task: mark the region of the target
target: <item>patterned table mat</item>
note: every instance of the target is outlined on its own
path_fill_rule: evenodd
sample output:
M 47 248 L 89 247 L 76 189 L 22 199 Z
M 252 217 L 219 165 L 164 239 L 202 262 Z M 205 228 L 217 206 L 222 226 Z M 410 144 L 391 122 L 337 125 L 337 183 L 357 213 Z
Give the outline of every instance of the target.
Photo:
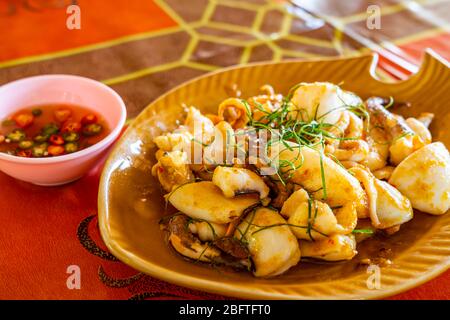
M 368 30 L 366 26 L 368 1 L 295 1 L 308 10 L 302 10 L 284 1 L 251 0 L 247 1 L 223 0 L 190 0 L 188 6 L 186 1 L 174 0 L 157 0 L 147 13 L 128 11 L 128 20 L 153 18 L 157 15 L 165 17 L 160 23 L 161 27 L 142 24 L 143 29 L 153 26 L 154 30 L 125 36 L 97 43 L 26 57 L 20 56 L 30 53 L 28 45 L 19 51 L 13 49 L 17 41 L 25 42 L 29 40 L 27 34 L 19 34 L 24 39 L 8 39 L 8 33 L 0 45 L 0 84 L 23 77 L 45 73 L 61 73 L 76 74 L 100 80 L 109 85 L 125 98 L 130 117 L 134 117 L 150 102 L 167 90 L 188 79 L 222 67 L 256 61 L 298 58 L 303 59 L 336 56 L 353 56 L 369 51 L 358 39 L 368 41 L 372 44 L 383 44 L 413 62 L 417 62 L 423 49 L 410 48 L 406 45 L 425 39 L 444 36 L 435 49 L 445 55 L 449 54 L 449 37 L 446 17 L 450 17 L 450 1 L 398 1 L 388 0 L 378 1 L 382 14 L 380 30 Z M 61 30 L 54 35 L 62 34 L 67 37 L 65 46 L 83 43 L 83 35 L 87 42 L 91 41 L 90 30 L 83 30 L 91 25 L 90 21 L 84 22 L 80 31 Z M 16 13 L 0 20 L 0 27 L 8 19 L 17 24 L 29 16 L 26 8 L 18 7 Z M 110 33 L 111 24 L 95 24 L 98 33 Z M 77 0 L 83 12 L 89 10 L 92 5 L 87 1 Z M 42 41 L 46 41 L 45 28 L 41 27 L 43 32 L 35 34 Z M 81 32 L 82 37 L 75 37 L 69 32 Z M 50 10 L 43 8 L 41 14 L 48 15 Z M 359 39 L 348 35 L 350 31 L 357 34 Z M 132 0 L 119 2 L 132 3 L 140 1 Z M 412 11 L 413 3 L 420 8 Z M 35 28 L 33 24 L 28 23 L 29 28 Z M 48 43 L 51 49 L 56 44 Z M 39 16 L 39 9 L 33 14 Z M 141 9 L 138 4 L 136 10 Z

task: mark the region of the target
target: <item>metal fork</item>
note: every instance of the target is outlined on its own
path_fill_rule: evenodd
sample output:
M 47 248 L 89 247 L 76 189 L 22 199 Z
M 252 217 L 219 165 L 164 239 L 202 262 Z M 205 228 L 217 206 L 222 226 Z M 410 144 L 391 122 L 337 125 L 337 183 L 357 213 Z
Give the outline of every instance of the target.
M 293 6 L 291 13 L 297 16 L 303 20 L 317 19 L 318 18 L 333 28 L 340 30 L 349 38 L 380 55 L 379 67 L 393 76 L 401 80 L 408 78 L 411 73 L 416 73 L 419 68 L 418 66 L 419 62 L 391 43 L 387 42 L 381 43 L 379 44 L 361 35 L 350 29 L 341 28 L 337 23 L 330 19 L 326 19 L 322 16 L 316 14 L 306 9 L 299 4 L 297 0 L 292 0 L 288 2 Z

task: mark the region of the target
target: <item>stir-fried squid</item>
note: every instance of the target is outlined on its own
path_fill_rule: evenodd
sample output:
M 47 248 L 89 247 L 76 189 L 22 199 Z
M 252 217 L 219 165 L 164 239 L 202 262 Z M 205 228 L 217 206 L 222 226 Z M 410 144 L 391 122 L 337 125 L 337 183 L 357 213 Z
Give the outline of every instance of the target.
M 178 210 L 177 214 L 165 216 L 161 221 L 162 228 L 167 231 L 169 243 L 181 255 L 191 260 L 249 270 L 257 277 L 269 277 L 282 274 L 305 258 L 331 261 L 350 260 L 357 256 L 357 243 L 371 237 L 378 232 L 388 235 L 399 231 L 401 225 L 413 219 L 413 208 L 434 215 L 445 214 L 450 207 L 450 154 L 442 143 L 433 141 L 428 128 L 433 119 L 433 114 L 425 113 L 416 118 L 405 118 L 390 111 L 394 100 L 374 97 L 364 101 L 356 95 L 330 83 L 299 83 L 285 96 L 279 94 L 269 85 L 262 86 L 260 95 L 245 99 L 230 97 L 219 104 L 217 114 L 204 115 L 194 107 L 187 108 L 185 121 L 178 129 L 155 138 L 157 162 L 151 171 L 164 189 L 166 202 Z

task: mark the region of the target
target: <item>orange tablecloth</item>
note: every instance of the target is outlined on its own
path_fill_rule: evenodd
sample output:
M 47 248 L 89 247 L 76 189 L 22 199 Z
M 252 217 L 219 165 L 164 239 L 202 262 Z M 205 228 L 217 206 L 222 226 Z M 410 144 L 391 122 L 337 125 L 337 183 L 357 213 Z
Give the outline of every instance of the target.
M 415 1 L 420 10 L 393 0 L 377 1 L 382 11 L 382 29 L 369 32 L 364 28 L 368 0 L 297 2 L 304 11 L 281 1 L 249 0 L 245 1 L 225 0 L 170 0 L 145 1 L 135 0 L 108 1 L 104 0 L 2 0 L 0 4 L 0 27 L 2 34 L 0 45 L 0 84 L 27 76 L 48 73 L 66 73 L 84 75 L 104 82 L 119 92 L 125 99 L 131 119 L 153 99 L 169 88 L 192 77 L 223 66 L 254 61 L 359 54 L 367 50 L 349 30 L 371 40 L 371 45 L 386 44 L 406 61 L 417 63 L 424 48 L 430 46 L 445 57 L 450 58 L 450 37 L 442 24 L 450 15 L 450 1 Z M 44 188 L 17 181 L 0 172 L 0 299 L 66 299 L 189 298 L 196 299 L 221 297 L 172 285 L 141 274 L 116 260 L 102 244 L 96 224 L 97 192 L 102 162 L 87 175 L 77 182 L 62 187 Z M 392 299 L 450 299 L 450 271 L 427 283 Z M 66 7 L 76 3 L 81 9 L 81 30 L 67 30 L 66 25 Z M 67 268 L 73 264 L 81 269 L 81 290 L 70 290 L 67 286 Z M 385 61 L 384 76 L 393 75 L 399 77 L 408 71 L 390 68 L 391 63 Z

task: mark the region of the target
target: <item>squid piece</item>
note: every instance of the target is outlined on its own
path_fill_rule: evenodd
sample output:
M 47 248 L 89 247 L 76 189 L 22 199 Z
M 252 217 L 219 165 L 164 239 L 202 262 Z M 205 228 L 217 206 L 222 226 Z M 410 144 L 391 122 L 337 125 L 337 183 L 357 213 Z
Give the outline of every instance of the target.
M 386 109 L 383 104 L 385 102 L 383 98 L 375 97 L 370 97 L 366 102 L 366 106 L 371 116 L 370 120 L 373 125 L 384 129 L 389 136 L 394 139 L 404 134 L 408 133 L 412 134 L 413 132 L 406 123 L 403 118 L 395 115 Z
M 257 277 L 271 277 L 281 274 L 299 262 L 301 256 L 298 242 L 285 220 L 277 211 L 262 207 L 260 207 L 249 213 L 242 222 L 238 225 L 234 235 L 237 239 L 246 243 L 255 267 L 254 275 Z
M 426 146 L 410 155 L 397 166 L 388 181 L 410 199 L 414 208 L 429 214 L 440 215 L 446 213 L 450 207 L 450 159 L 449 152 L 445 146 L 440 142 L 436 142 Z
M 194 107 L 190 107 L 188 110 L 187 117 L 185 121 L 185 125 L 195 140 L 200 142 L 203 144 L 209 144 L 213 140 L 214 134 L 214 123 L 207 117 L 201 114 L 199 110 Z
M 329 131 L 337 139 L 329 138 L 327 140 L 328 144 L 326 148 L 326 152 L 331 154 L 340 161 L 345 161 L 360 162 L 366 159 L 369 154 L 369 146 L 367 142 L 362 139 L 364 126 L 362 120 L 352 112 L 345 110 L 341 113 L 341 117 L 336 125 L 331 127 Z M 346 138 L 349 140 L 339 140 L 339 138 Z
M 263 117 L 266 117 L 268 113 L 271 113 L 275 111 L 280 108 L 283 98 L 283 96 L 279 94 L 274 94 L 273 88 L 266 88 L 267 94 L 265 94 L 249 98 L 247 101 L 250 107 L 253 119 L 257 121 L 264 122 L 268 121 Z
M 412 219 L 413 217 L 413 212 L 411 203 L 408 198 L 401 194 L 401 192 L 387 182 L 375 178 L 375 185 L 377 192 L 377 217 L 380 224 L 374 225 L 380 229 L 389 229 L 393 227 L 398 226 Z
M 191 259 L 208 263 L 221 264 L 240 269 L 247 269 L 250 267 L 249 254 L 247 248 L 235 238 L 219 237 L 217 233 L 224 227 L 220 225 L 209 223 L 208 229 L 214 228 L 215 232 L 211 235 L 207 235 L 206 239 L 202 239 L 202 229 L 207 227 L 202 226 L 207 222 L 195 222 L 182 214 L 177 214 L 161 224 L 162 229 L 168 231 L 169 235 L 168 239 L 174 249 L 180 254 Z M 198 232 L 198 237 L 194 234 Z
M 268 186 L 264 182 L 264 181 L 259 175 L 252 171 L 244 168 L 218 166 L 214 171 L 212 182 L 221 189 L 225 197 L 232 198 L 237 195 L 258 192 L 261 200 L 267 198 L 270 190 Z
M 350 138 L 361 139 L 363 136 L 364 125 L 363 120 L 354 113 L 350 111 L 344 111 L 348 113 L 349 113 L 350 122 L 345 132 L 345 137 Z
M 298 207 L 298 205 L 308 201 L 309 200 L 310 200 L 309 194 L 303 189 L 299 189 L 294 192 L 285 200 L 280 212 L 282 216 L 286 217 L 287 218 L 291 217 L 296 211 Z
M 341 113 L 339 120 L 334 124 L 334 125 L 327 129 L 331 136 L 339 138 L 341 138 L 345 137 L 345 133 L 350 124 L 351 119 L 350 118 L 350 112 L 346 110 Z M 325 138 L 328 144 L 334 146 L 332 147 L 337 147 L 340 141 L 338 139 L 332 138 Z
M 218 249 L 207 243 L 203 243 L 191 233 L 189 231 L 189 220 L 187 216 L 183 215 L 177 215 L 170 219 L 165 227 L 170 232 L 169 236 L 169 240 L 175 250 L 179 253 L 184 256 L 198 261 L 209 262 L 213 261 L 221 255 L 221 253 Z
M 375 177 L 380 180 L 389 180 L 395 168 L 395 167 L 390 166 L 386 166 L 382 168 L 374 171 L 372 172 Z
M 261 86 L 259 90 L 263 93 L 268 96 L 273 96 L 275 95 L 275 91 L 273 87 L 271 85 L 267 84 L 266 84 L 262 86 Z
M 395 115 L 388 111 L 382 104 L 382 98 L 369 98 L 366 103 L 368 109 L 374 126 L 383 128 L 391 141 L 389 149 L 390 157 L 390 161 L 393 165 L 397 165 L 410 154 L 426 145 L 426 142 L 422 140 L 421 136 L 417 134 L 411 129 L 406 121 L 401 117 Z M 423 125 L 422 127 L 427 130 Z
M 190 247 L 186 247 L 178 236 L 173 233 L 169 238 L 170 242 L 176 251 L 185 256 L 192 259 L 205 262 L 211 262 L 216 258 L 220 256 L 220 251 L 213 247 L 208 244 L 206 244 L 199 242 L 193 242 Z
M 366 158 L 360 163 L 368 168 L 372 171 L 375 171 L 383 168 L 387 165 L 389 154 L 389 140 L 385 132 L 380 128 L 370 125 L 369 130 L 367 134 L 365 139 L 369 147 L 369 153 Z
M 153 139 L 154 142 L 160 150 L 168 152 L 171 151 L 189 151 L 192 143 L 193 136 L 187 131 L 180 131 L 179 132 L 169 133 L 157 137 Z
M 281 167 L 282 174 L 292 174 L 290 181 L 300 186 L 312 194 L 314 199 L 324 201 L 331 207 L 336 207 L 335 214 L 338 220 L 341 225 L 346 225 L 346 228 L 353 229 L 356 224 L 358 216 L 365 217 L 367 214 L 367 202 L 366 195 L 358 180 L 350 174 L 343 168 L 331 159 L 325 156 L 321 156 L 320 152 L 314 149 L 307 147 L 301 147 L 294 143 L 289 143 L 290 148 L 280 144 L 272 144 L 278 151 L 274 153 L 278 155 L 279 161 L 290 161 L 297 169 L 293 172 L 288 172 L 292 167 Z M 326 195 L 326 199 L 322 198 Z
M 229 123 L 225 121 L 220 121 L 214 128 L 214 140 L 209 144 L 204 146 L 203 151 L 203 160 L 208 164 L 213 165 L 228 164 L 232 164 L 235 157 L 236 136 L 233 129 Z
M 338 122 L 326 130 L 332 135 L 337 138 L 348 138 L 361 139 L 363 136 L 364 124 L 362 119 L 352 112 L 348 110 L 343 110 Z M 326 138 L 328 143 L 332 143 L 336 147 L 341 142 L 337 139 L 333 138 Z
M 165 191 L 170 192 L 175 187 L 182 184 L 194 181 L 195 178 L 189 165 L 190 161 L 187 151 L 190 150 L 193 136 L 189 132 L 184 129 L 177 132 L 167 134 L 156 137 L 153 141 L 159 149 L 155 154 L 158 162 L 152 167 L 152 175 L 158 178 L 162 187 Z
M 294 234 L 298 239 L 313 240 L 326 238 L 328 235 L 336 233 L 350 233 L 353 229 L 347 230 L 339 224 L 336 217 L 330 207 L 326 204 L 320 201 L 310 199 L 306 191 L 302 189 L 299 189 L 292 194 L 286 201 L 281 210 L 281 214 L 288 218 L 288 222 L 291 229 Z
M 409 118 L 405 120 L 407 121 L 406 122 L 411 129 L 418 135 L 425 144 L 430 144 L 432 141 L 432 136 L 426 125 L 422 122 L 417 119 L 413 118 Z
M 418 118 L 416 119 L 423 123 L 423 125 L 427 128 L 429 127 L 434 118 L 434 114 L 432 113 L 425 112 L 421 113 Z
M 414 134 L 415 135 L 409 135 L 396 140 L 392 143 L 389 149 L 390 153 L 390 162 L 396 166 L 408 156 L 415 151 L 418 150 L 424 146 L 424 144 L 419 136 Z
M 227 224 L 220 224 L 204 221 L 195 221 L 190 223 L 189 224 L 189 229 L 193 234 L 197 234 L 198 238 L 202 241 L 212 241 L 216 240 L 225 236 L 227 229 Z
M 234 219 L 239 218 L 246 209 L 258 203 L 260 198 L 255 194 L 249 194 L 237 196 L 233 198 L 228 198 L 224 196 L 220 188 L 210 181 L 202 181 L 200 182 L 188 183 L 180 186 L 173 190 L 170 194 L 166 195 L 166 199 L 177 209 L 191 218 L 205 220 L 209 222 L 220 224 L 231 223 Z
M 244 128 L 250 120 L 249 113 L 250 111 L 244 103 L 242 99 L 232 98 L 228 98 L 222 102 L 219 106 L 218 110 L 218 114 L 219 118 L 223 119 L 229 123 L 233 128 L 233 129 L 237 129 Z
M 157 153 L 157 158 L 158 162 L 152 167 L 152 175 L 157 177 L 161 185 L 166 192 L 169 192 L 178 186 L 186 183 L 193 182 L 195 178 L 188 164 L 189 163 L 186 152 L 179 151 L 161 152 L 163 151 Z
M 205 181 L 212 181 L 214 166 L 209 165 L 205 164 L 191 164 L 190 167 L 192 171 L 198 180 Z
M 355 239 L 353 235 L 345 235 L 337 234 L 324 239 L 312 242 L 306 241 L 300 241 L 300 248 L 303 257 L 308 257 L 328 261 L 333 261 L 350 260 L 357 254 L 356 247 L 356 243 Z
M 265 182 L 269 187 L 274 195 L 274 196 L 270 203 L 271 206 L 277 208 L 277 209 L 281 209 L 281 208 L 286 200 L 287 200 L 294 189 L 294 185 L 288 181 L 288 182 L 284 184 L 279 180 L 273 178 L 269 176 L 265 176 L 264 179 Z
M 348 170 L 356 176 L 362 183 L 368 196 L 370 215 L 372 225 L 378 229 L 386 229 L 403 224 L 413 218 L 413 212 L 411 204 L 408 198 L 403 195 L 395 188 L 388 183 L 374 177 L 372 173 L 361 167 L 354 167 Z
M 345 140 L 340 143 L 339 147 L 331 151 L 331 152 L 338 160 L 343 161 L 347 161 L 360 162 L 364 160 L 368 157 L 370 149 L 368 143 L 361 139 L 357 140 Z
M 300 83 L 293 93 L 291 100 L 292 106 L 291 113 L 294 118 L 301 119 L 306 115 L 307 118 L 302 120 L 311 120 L 324 121 L 325 123 L 336 124 L 340 118 L 343 111 L 348 107 L 361 105 L 362 101 L 359 97 L 352 93 L 344 91 L 337 86 L 333 84 L 325 82 L 316 82 L 314 83 Z

